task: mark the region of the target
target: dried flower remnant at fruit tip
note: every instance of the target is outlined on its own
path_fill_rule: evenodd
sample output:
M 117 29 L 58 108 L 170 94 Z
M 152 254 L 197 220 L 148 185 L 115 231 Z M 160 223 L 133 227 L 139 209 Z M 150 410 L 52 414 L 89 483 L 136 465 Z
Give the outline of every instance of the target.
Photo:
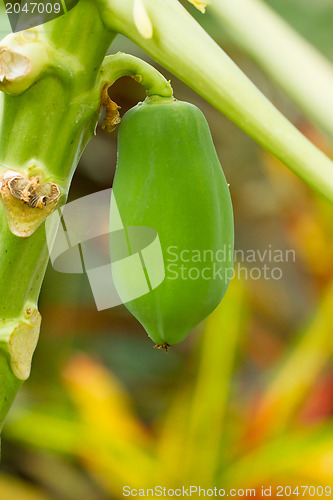
M 167 353 L 168 353 L 168 351 L 171 346 L 170 344 L 169 346 L 169 344 L 165 342 L 166 343 L 159 345 L 161 344 L 156 344 L 154 347 L 154 349 L 163 350 Z

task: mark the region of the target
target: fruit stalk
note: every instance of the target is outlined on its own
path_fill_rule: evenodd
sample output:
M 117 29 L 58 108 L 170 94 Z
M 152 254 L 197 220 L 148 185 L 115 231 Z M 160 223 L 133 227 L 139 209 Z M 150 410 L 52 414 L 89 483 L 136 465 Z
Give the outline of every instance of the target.
M 144 61 L 138 58 L 128 54 L 117 52 L 119 53 L 105 57 L 102 67 L 101 77 L 104 82 L 110 86 L 119 78 L 125 76 L 131 76 L 145 88 L 148 97 L 155 95 L 160 97 L 171 98 L 173 97 L 173 91 L 169 81 L 167 81 L 164 76 L 153 67 Z

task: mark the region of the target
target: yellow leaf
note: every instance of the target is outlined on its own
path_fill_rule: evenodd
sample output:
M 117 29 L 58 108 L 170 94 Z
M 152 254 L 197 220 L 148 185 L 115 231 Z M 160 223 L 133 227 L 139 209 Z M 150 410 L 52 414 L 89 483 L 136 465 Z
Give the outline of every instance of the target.
M 71 358 L 63 370 L 63 378 L 69 392 L 76 404 L 80 412 L 83 419 L 86 423 L 102 430 L 109 435 L 114 434 L 119 438 L 121 437 L 128 440 L 132 443 L 143 444 L 147 444 L 148 440 L 148 435 L 143 426 L 136 417 L 132 410 L 128 396 L 120 383 L 113 374 L 97 361 L 85 355 L 77 355 Z

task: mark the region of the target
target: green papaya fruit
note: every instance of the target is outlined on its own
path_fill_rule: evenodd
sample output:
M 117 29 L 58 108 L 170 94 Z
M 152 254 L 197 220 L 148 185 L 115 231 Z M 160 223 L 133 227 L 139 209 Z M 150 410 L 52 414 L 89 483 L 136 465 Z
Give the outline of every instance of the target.
M 125 114 L 119 129 L 117 166 L 113 186 L 113 194 L 127 237 L 129 255 L 140 254 L 140 250 L 132 238 L 135 227 L 142 226 L 156 229 L 163 258 L 163 278 L 158 286 L 153 286 L 154 277 L 149 270 L 150 263 L 157 264 L 156 254 L 141 252 L 141 262 L 149 287 L 148 293 L 127 302 L 124 306 L 138 319 L 157 346 L 165 347 L 182 341 L 192 329 L 216 308 L 226 291 L 232 269 L 234 231 L 232 205 L 228 186 L 216 153 L 206 119 L 200 110 L 192 104 L 175 100 L 148 98 Z M 129 292 L 137 273 L 132 266 L 123 266 L 114 279 L 117 290 Z M 111 236 L 116 228 L 111 214 Z

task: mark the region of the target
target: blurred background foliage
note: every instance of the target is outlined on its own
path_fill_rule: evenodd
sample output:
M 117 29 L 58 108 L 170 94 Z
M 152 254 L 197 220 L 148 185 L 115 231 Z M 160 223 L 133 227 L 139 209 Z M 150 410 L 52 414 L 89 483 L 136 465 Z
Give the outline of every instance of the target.
M 296 260 L 281 263 L 283 274 L 280 280 L 248 279 L 234 279 L 220 307 L 183 343 L 174 347 L 168 355 L 154 349 L 143 329 L 123 306 L 97 313 L 86 275 L 57 274 L 49 265 L 40 301 L 43 322 L 40 342 L 34 357 L 31 378 L 21 389 L 3 430 L 0 498 L 20 500 L 105 500 L 122 498 L 122 486 L 151 487 L 160 484 L 171 488 L 193 484 L 203 487 L 258 487 L 262 485 L 333 485 L 333 373 L 331 359 L 333 341 L 333 210 L 297 178 L 191 90 L 159 67 L 172 82 L 177 98 L 192 102 L 202 109 L 210 125 L 215 145 L 231 189 L 235 213 L 236 249 L 264 251 L 268 249 L 295 250 Z M 246 55 L 238 50 L 209 14 L 203 15 L 186 3 L 188 9 L 266 95 L 308 137 L 330 156 L 333 152 L 332 145 Z M 329 58 L 333 60 L 332 30 L 333 6 L 331 0 L 268 0 L 269 4 Z M 116 132 L 109 136 L 100 127 L 83 155 L 72 185 L 70 200 L 111 187 L 116 161 Z M 130 78 L 122 78 L 109 92 L 123 113 L 145 97 L 143 89 Z M 119 35 L 109 52 L 121 50 L 151 61 L 139 48 Z M 272 262 L 240 263 L 249 269 Z

